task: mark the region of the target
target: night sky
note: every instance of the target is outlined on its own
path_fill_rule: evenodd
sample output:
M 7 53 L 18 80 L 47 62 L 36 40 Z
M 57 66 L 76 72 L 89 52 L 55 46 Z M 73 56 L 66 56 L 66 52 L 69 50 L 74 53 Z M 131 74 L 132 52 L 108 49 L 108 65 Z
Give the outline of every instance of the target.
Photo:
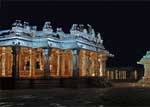
M 81 23 L 86 24 L 90 24 L 94 27 L 96 32 L 101 32 L 102 37 L 104 40 L 104 44 L 105 48 L 109 50 L 115 57 L 108 60 L 108 66 L 111 67 L 115 66 L 116 67 L 126 67 L 131 66 L 135 67 L 137 66 L 136 62 L 140 60 L 146 52 L 146 51 L 150 49 L 150 38 L 149 40 L 150 32 L 150 2 L 108 2 L 97 1 L 91 2 L 92 1 L 72 2 L 64 2 L 60 1 L 54 2 L 50 2 L 46 1 L 42 2 L 35 2 L 31 1 L 25 2 L 12 2 L 1 2 L 0 15 L 0 29 L 5 29 L 10 28 L 12 23 L 17 19 L 25 21 L 29 21 L 31 25 L 37 25 L 39 30 L 41 30 L 43 25 L 45 21 L 51 21 L 54 29 L 57 27 L 62 27 L 65 32 L 68 33 L 71 25 L 75 23 L 79 24 Z

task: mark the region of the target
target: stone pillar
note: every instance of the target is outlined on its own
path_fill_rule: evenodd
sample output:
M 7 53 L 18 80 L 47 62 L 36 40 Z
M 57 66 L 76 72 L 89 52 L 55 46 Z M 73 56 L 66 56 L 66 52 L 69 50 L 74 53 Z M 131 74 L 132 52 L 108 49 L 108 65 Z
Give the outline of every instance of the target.
M 90 53 L 91 52 L 87 52 L 87 67 L 86 74 L 89 78 L 90 74 L 90 71 L 91 62 L 90 58 L 91 60 Z
M 30 67 L 29 72 L 29 76 L 32 77 L 32 62 L 33 64 L 32 59 L 32 49 L 29 50 L 30 61 L 30 65 L 29 69 Z
M 134 70 L 134 79 L 137 80 L 137 70 Z
M 49 68 L 50 63 L 50 59 L 51 49 L 43 49 L 44 61 L 45 62 L 44 65 L 44 77 L 47 78 L 49 77 L 50 71 L 50 66 Z
M 112 70 L 111 72 L 111 80 L 115 79 L 114 78 L 114 74 Z
M 115 79 L 118 80 L 118 70 L 115 70 Z
M 79 62 L 77 61 L 79 61 L 78 57 L 79 59 L 79 54 L 80 50 L 74 49 L 73 51 L 72 49 L 73 61 L 73 78 L 78 78 L 79 76 Z
M 82 74 L 81 76 L 86 76 L 86 67 L 87 69 L 86 60 L 86 51 L 82 51 L 81 60 L 81 66 L 82 64 L 81 69 L 81 73 L 82 71 L 81 75 Z
M 60 76 L 60 53 L 61 52 L 57 51 L 57 76 Z
M 110 79 L 109 76 L 110 78 L 109 71 L 106 71 L 106 78 L 109 80 Z
M 95 76 L 95 59 L 94 52 L 92 56 L 91 55 L 92 63 L 91 68 L 92 72 L 92 76 Z
M 97 67 L 98 67 L 97 58 L 97 53 L 95 53 L 94 56 L 94 76 L 97 77 L 98 76 L 98 72 Z
M 89 61 L 89 76 L 95 76 L 94 65 L 94 56 L 93 52 L 90 52 Z
M 105 74 L 106 70 L 106 60 L 103 60 L 103 76 L 105 76 L 106 72 Z
M 60 53 L 60 69 L 59 73 L 62 78 L 64 76 L 65 68 L 65 57 L 63 49 Z
M 118 71 L 118 79 L 121 79 L 121 71 Z
M 69 75 L 67 76 L 71 76 L 72 75 L 71 71 L 72 73 L 71 63 L 72 65 L 71 59 L 71 55 L 69 53 L 68 59 L 69 57 L 68 62 L 68 69 Z
M 45 63 L 43 68 L 42 61 L 42 57 L 43 55 L 41 54 L 39 54 L 39 61 L 40 67 L 40 71 L 44 71 L 44 70 L 45 68 Z M 42 53 L 43 53 L 43 50 L 39 51 Z M 44 61 L 46 57 L 44 55 L 44 57 Z M 45 72 L 44 72 L 44 76 L 45 76 Z
M 12 47 L 13 63 L 12 70 L 12 77 L 15 79 L 19 78 L 19 67 L 18 64 L 19 66 L 17 59 L 19 60 L 18 55 L 19 55 L 20 47 L 19 47 L 15 45 L 15 46 Z
M 35 77 L 35 59 L 36 61 L 35 57 L 36 57 L 35 49 L 32 49 L 31 53 L 30 64 L 31 77 L 31 78 Z
M 124 79 L 127 79 L 127 73 L 128 72 L 124 71 Z
M 103 75 L 101 74 L 100 73 L 100 69 L 101 65 L 100 64 L 100 60 L 98 56 L 98 53 L 97 55 L 97 77 L 99 77 Z
M 99 58 L 98 61 L 99 59 L 99 75 L 100 77 L 105 76 L 105 64 L 103 60 Z
M 2 47 L 2 57 L 1 55 L 2 61 L 1 59 L 2 63 L 2 76 L 6 76 L 6 68 L 5 70 L 6 62 L 6 51 L 5 53 L 6 48 L 4 47 Z

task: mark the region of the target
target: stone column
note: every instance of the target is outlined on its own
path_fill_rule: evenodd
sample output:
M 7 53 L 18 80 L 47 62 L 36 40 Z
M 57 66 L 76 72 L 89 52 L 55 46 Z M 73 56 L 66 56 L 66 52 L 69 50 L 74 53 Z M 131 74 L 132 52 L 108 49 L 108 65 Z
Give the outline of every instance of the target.
M 109 81 L 109 71 L 106 71 L 106 77 Z
M 97 54 L 94 53 L 93 58 L 93 70 L 95 78 L 97 75 L 97 64 L 96 60 L 97 58 Z
M 5 70 L 6 62 L 6 54 L 5 49 L 7 48 L 3 47 L 2 48 L 2 57 L 1 55 L 2 61 L 1 59 L 2 63 L 2 76 L 6 76 L 6 68 Z
M 91 71 L 93 77 L 94 75 L 95 77 L 95 60 L 94 56 L 95 58 L 94 53 L 92 56 L 91 54 L 92 63 L 91 67 L 92 73 Z
M 79 59 L 79 54 L 80 50 L 74 49 L 73 51 L 72 49 L 73 61 L 73 78 L 78 78 L 79 76 L 79 62 L 77 61 L 79 61 L 78 57 Z
M 82 51 L 81 58 L 81 76 L 85 76 L 86 74 L 86 67 L 87 69 L 86 64 L 86 51 Z M 80 72 L 80 71 L 79 70 L 79 72 Z
M 12 47 L 13 63 L 12 70 L 12 77 L 15 79 L 19 78 L 19 68 L 17 59 L 20 59 L 18 57 L 20 49 L 20 47 L 19 47 L 15 45 L 15 46 Z
M 99 63 L 98 58 L 98 54 L 96 54 L 95 65 L 95 75 L 97 78 L 100 74 L 99 73 Z
M 98 61 L 99 59 L 99 75 L 100 77 L 104 76 L 104 65 L 103 60 L 99 58 Z
M 103 76 L 105 76 L 106 68 L 106 60 L 103 60 Z
M 44 61 L 45 62 L 44 65 L 44 77 L 47 78 L 49 77 L 50 71 L 49 64 L 50 66 L 50 60 L 49 62 L 50 59 L 51 49 L 43 49 Z
M 29 72 L 29 76 L 32 77 L 32 62 L 33 64 L 32 59 L 32 49 L 29 50 L 30 61 L 30 65 L 29 69 L 30 67 Z
M 119 69 L 118 74 L 118 79 L 121 79 L 121 71 Z
M 35 77 L 35 58 L 36 56 L 35 49 L 32 49 L 31 53 L 30 64 L 31 77 L 31 78 Z
M 65 58 L 64 51 L 63 49 L 60 53 L 60 64 L 61 62 L 60 67 L 60 72 L 59 73 L 62 78 L 64 76 L 65 68 Z
M 57 51 L 57 76 L 60 76 L 60 53 L 61 52 Z
M 112 70 L 111 72 L 111 78 L 113 81 L 114 78 L 114 74 Z
M 118 70 L 115 70 L 115 79 L 118 80 Z
M 134 78 L 136 81 L 138 76 L 137 75 L 137 70 L 134 70 Z
M 124 71 L 124 79 L 126 79 L 126 73 L 128 72 Z
M 90 76 L 90 67 L 91 63 L 90 56 L 90 52 L 87 52 L 87 65 L 86 76 L 90 77 L 88 76 Z
M 92 57 L 94 57 L 92 52 L 90 52 L 89 61 L 89 76 L 94 76 L 95 75 L 94 68 L 94 58 Z
M 68 67 L 69 75 L 67 76 L 71 76 L 71 71 L 72 73 L 71 66 L 71 55 L 69 53 L 68 59 L 69 57 L 68 62 Z

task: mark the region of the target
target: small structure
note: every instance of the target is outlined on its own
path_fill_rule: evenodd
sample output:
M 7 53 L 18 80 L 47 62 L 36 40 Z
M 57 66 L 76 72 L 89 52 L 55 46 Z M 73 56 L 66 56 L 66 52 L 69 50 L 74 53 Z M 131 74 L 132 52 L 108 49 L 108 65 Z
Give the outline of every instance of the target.
M 144 56 L 143 57 L 138 63 L 137 61 L 137 64 L 141 64 L 144 65 L 144 72 L 143 81 L 145 81 L 150 80 L 150 51 L 147 51 L 146 55 Z

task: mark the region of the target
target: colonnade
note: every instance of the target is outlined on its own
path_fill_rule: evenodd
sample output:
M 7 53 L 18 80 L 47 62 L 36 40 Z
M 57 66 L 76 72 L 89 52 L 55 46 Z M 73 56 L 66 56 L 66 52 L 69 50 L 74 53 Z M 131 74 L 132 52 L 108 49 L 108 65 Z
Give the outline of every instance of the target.
M 118 71 L 119 70 L 109 71 L 110 70 L 106 71 L 106 78 L 109 80 L 126 80 L 127 78 L 127 71 L 124 70 Z
M 44 48 L 35 48 L 37 49 L 22 47 L 0 47 L 0 76 L 3 77 L 12 76 L 16 78 L 22 77 L 29 78 L 35 78 L 42 77 L 46 78 L 53 77 L 70 77 L 99 76 L 105 76 L 106 63 L 107 57 L 105 53 L 98 53 L 86 50 L 72 49 L 74 50 L 64 50 L 48 48 L 42 49 Z

